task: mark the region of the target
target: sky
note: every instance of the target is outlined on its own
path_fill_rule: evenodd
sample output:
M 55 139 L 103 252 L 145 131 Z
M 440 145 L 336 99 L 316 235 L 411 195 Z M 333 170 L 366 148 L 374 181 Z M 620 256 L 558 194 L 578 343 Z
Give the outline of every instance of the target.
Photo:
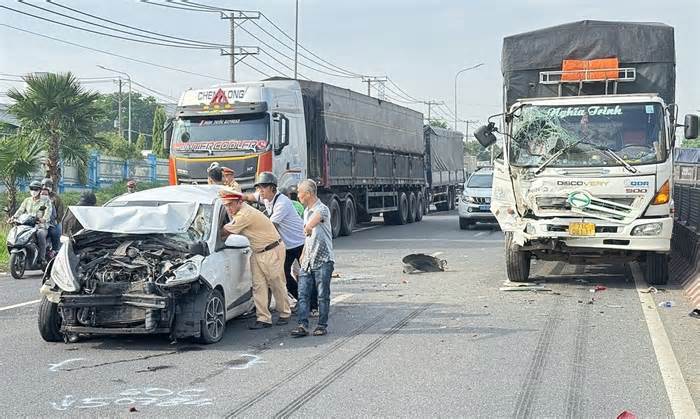
M 445 102 L 431 107 L 431 113 L 453 125 L 455 74 L 461 69 L 483 63 L 480 67 L 460 74 L 457 85 L 457 114 L 460 120 L 484 121 L 501 109 L 501 84 L 500 57 L 503 37 L 514 34 L 582 19 L 660 22 L 675 27 L 677 68 L 677 101 L 681 114 L 700 111 L 700 85 L 697 74 L 700 69 L 700 24 L 700 0 L 421 0 L 299 0 L 299 43 L 324 61 L 303 50 L 299 51 L 317 63 L 300 56 L 299 75 L 366 93 L 367 85 L 358 78 L 332 76 L 318 72 L 386 76 L 395 84 L 387 83 L 385 92 L 390 100 Z M 14 76 L 34 72 L 72 72 L 82 78 L 115 76 L 98 65 L 128 73 L 136 83 L 160 93 L 159 99 L 170 102 L 188 88 L 205 88 L 229 78 L 229 60 L 216 49 L 199 50 L 137 43 L 73 29 L 0 8 L 0 102 L 7 102 L 5 91 L 11 87 L 23 88 Z M 174 5 L 181 0 L 51 0 L 54 4 L 41 0 L 0 0 L 1 5 L 54 20 L 126 37 L 134 35 L 112 32 L 38 9 L 33 5 L 106 25 L 111 25 L 65 9 L 61 5 L 148 31 L 218 44 L 229 44 L 229 23 L 217 13 L 204 13 L 149 4 Z M 250 56 L 243 61 L 271 75 L 292 75 L 293 61 L 279 53 L 293 58 L 293 43 L 263 18 L 255 21 L 245 21 L 236 32 L 236 45 L 258 46 L 265 50 L 257 58 L 267 63 L 272 69 Z M 189 0 L 221 7 L 261 12 L 290 36 L 294 36 L 295 0 L 236 1 L 232 0 Z M 89 50 L 3 26 L 10 26 L 132 58 L 203 75 L 187 74 Z M 236 68 L 238 81 L 257 80 L 265 77 L 240 63 Z M 106 92 L 115 91 L 115 82 L 91 80 L 85 84 L 86 88 Z M 425 113 L 428 107 L 422 103 L 399 103 Z M 148 93 L 142 86 L 133 85 L 133 90 Z M 244 29 L 254 34 L 269 46 L 245 33 Z M 463 131 L 466 125 L 460 121 L 457 128 Z M 283 63 L 275 62 L 266 52 Z

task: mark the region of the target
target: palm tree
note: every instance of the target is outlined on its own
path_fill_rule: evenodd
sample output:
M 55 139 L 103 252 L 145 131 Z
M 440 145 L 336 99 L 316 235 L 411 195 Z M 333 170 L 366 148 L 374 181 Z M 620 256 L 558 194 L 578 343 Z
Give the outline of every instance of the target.
M 17 190 L 19 181 L 30 177 L 31 173 L 37 170 L 40 166 L 42 158 L 42 145 L 21 134 L 16 134 L 0 139 L 0 182 L 6 187 L 8 199 L 7 206 L 7 216 L 13 214 L 17 207 Z
M 89 159 L 89 146 L 102 144 L 94 137 L 96 126 L 102 116 L 102 111 L 97 105 L 98 93 L 85 91 L 71 72 L 62 74 L 48 73 L 27 76 L 23 78 L 27 85 L 25 92 L 12 88 L 6 95 L 16 102 L 8 109 L 21 122 L 23 132 L 41 145 L 47 154 L 46 165 L 47 174 L 57 185 L 60 178 L 60 158 L 77 167 L 83 176 Z

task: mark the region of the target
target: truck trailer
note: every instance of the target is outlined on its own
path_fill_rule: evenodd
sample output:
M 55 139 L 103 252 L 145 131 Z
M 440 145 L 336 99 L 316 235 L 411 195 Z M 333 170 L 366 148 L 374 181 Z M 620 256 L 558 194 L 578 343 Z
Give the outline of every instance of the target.
M 333 237 L 351 234 L 356 222 L 370 221 L 373 215 L 382 215 L 386 224 L 405 224 L 421 220 L 429 203 L 426 176 L 428 162 L 422 113 L 386 101 L 320 82 L 274 78 L 261 81 L 220 85 L 205 89 L 190 89 L 181 96 L 174 119 L 167 125 L 165 137 L 170 150 L 170 183 L 206 183 L 206 169 L 215 161 L 234 170 L 237 179 L 243 190 L 252 190 L 256 174 L 270 170 L 278 177 L 280 189 L 292 190 L 301 179 L 310 178 L 317 182 L 320 198 L 331 210 Z M 442 169 L 432 176 L 442 179 Z
M 427 197 L 426 204 L 433 203 L 438 211 L 454 210 L 456 199 L 460 194 L 465 181 L 464 158 L 464 149 L 463 134 L 457 131 L 449 130 L 426 125 L 424 129 L 425 141 L 426 174 L 427 188 Z
M 673 151 L 676 130 L 674 29 L 665 24 L 591 21 L 581 21 L 506 37 L 503 44 L 502 58 L 504 113 L 490 118 L 489 124 L 478 129 L 474 135 L 484 147 L 495 143 L 497 129 L 493 118 L 503 117 L 504 154 L 495 161 L 491 209 L 505 234 L 507 276 L 510 281 L 521 282 L 528 281 L 531 259 L 563 261 L 577 264 L 642 262 L 648 283 L 665 284 L 668 278 L 668 260 L 672 230 Z M 698 117 L 690 114 L 683 124 L 686 138 L 697 138 Z

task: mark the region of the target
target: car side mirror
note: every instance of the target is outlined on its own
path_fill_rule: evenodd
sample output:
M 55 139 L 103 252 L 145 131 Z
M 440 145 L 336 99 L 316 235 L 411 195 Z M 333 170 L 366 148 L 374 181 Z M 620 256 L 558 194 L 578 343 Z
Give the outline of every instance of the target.
M 494 144 L 497 140 L 494 134 L 492 133 L 496 131 L 495 123 L 491 122 L 487 125 L 483 125 L 474 132 L 474 136 L 482 147 L 486 148 Z
M 245 236 L 232 234 L 226 238 L 225 243 L 225 247 L 227 248 L 240 249 L 244 249 L 250 246 L 249 240 Z
M 180 137 L 180 141 L 184 143 L 188 142 L 190 140 L 190 136 L 189 132 L 186 131 L 182 133 Z
M 173 121 L 171 117 L 170 119 L 168 119 L 164 125 L 163 136 L 164 151 L 169 152 L 171 143 L 171 139 L 173 131 Z
M 685 115 L 684 131 L 684 135 L 685 139 L 694 139 L 698 138 L 698 131 L 699 119 L 698 115 L 690 114 Z

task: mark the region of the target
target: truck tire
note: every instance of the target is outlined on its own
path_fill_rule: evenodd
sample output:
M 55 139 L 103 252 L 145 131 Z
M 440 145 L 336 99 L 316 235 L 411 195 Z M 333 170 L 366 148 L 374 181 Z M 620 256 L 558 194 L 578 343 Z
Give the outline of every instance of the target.
M 417 209 L 417 200 L 415 195 L 414 192 L 410 192 L 408 198 L 408 210 L 407 223 L 414 223 L 417 217 L 416 215 Z
M 419 223 L 422 219 L 424 214 L 424 199 L 422 193 L 423 192 L 418 192 L 417 196 L 416 205 L 416 216 L 415 221 Z
M 454 188 L 450 188 L 448 194 L 448 206 L 450 211 L 455 209 L 456 207 L 456 203 L 455 190 Z
M 407 195 L 403 191 L 399 195 L 397 224 L 404 225 L 408 223 L 409 204 Z
M 226 308 L 224 298 L 221 292 L 217 289 L 212 289 L 208 291 L 206 302 L 202 308 L 201 316 L 200 320 L 201 324 L 201 333 L 198 339 L 199 342 L 205 344 L 212 344 L 220 341 L 224 334 L 226 326 Z
M 648 283 L 652 285 L 666 285 L 669 278 L 668 255 L 663 253 L 648 252 L 646 256 L 645 278 Z
M 354 203 L 351 198 L 347 197 L 343 202 L 341 209 L 341 225 L 340 236 L 348 236 L 352 235 L 353 229 L 356 223 L 356 211 Z
M 332 237 L 335 238 L 339 237 L 341 230 L 342 218 L 340 206 L 338 201 L 335 197 L 330 200 L 329 210 L 331 215 L 331 221 Z
M 41 337 L 48 342 L 63 342 L 63 334 L 60 332 L 62 320 L 60 315 L 58 312 L 58 304 L 49 301 L 46 296 L 43 296 L 39 307 L 38 326 Z
M 520 246 L 513 242 L 512 232 L 505 232 L 505 238 L 506 268 L 509 281 L 514 282 L 527 282 L 529 277 L 530 269 L 530 263 L 531 257 L 530 252 L 523 251 Z

